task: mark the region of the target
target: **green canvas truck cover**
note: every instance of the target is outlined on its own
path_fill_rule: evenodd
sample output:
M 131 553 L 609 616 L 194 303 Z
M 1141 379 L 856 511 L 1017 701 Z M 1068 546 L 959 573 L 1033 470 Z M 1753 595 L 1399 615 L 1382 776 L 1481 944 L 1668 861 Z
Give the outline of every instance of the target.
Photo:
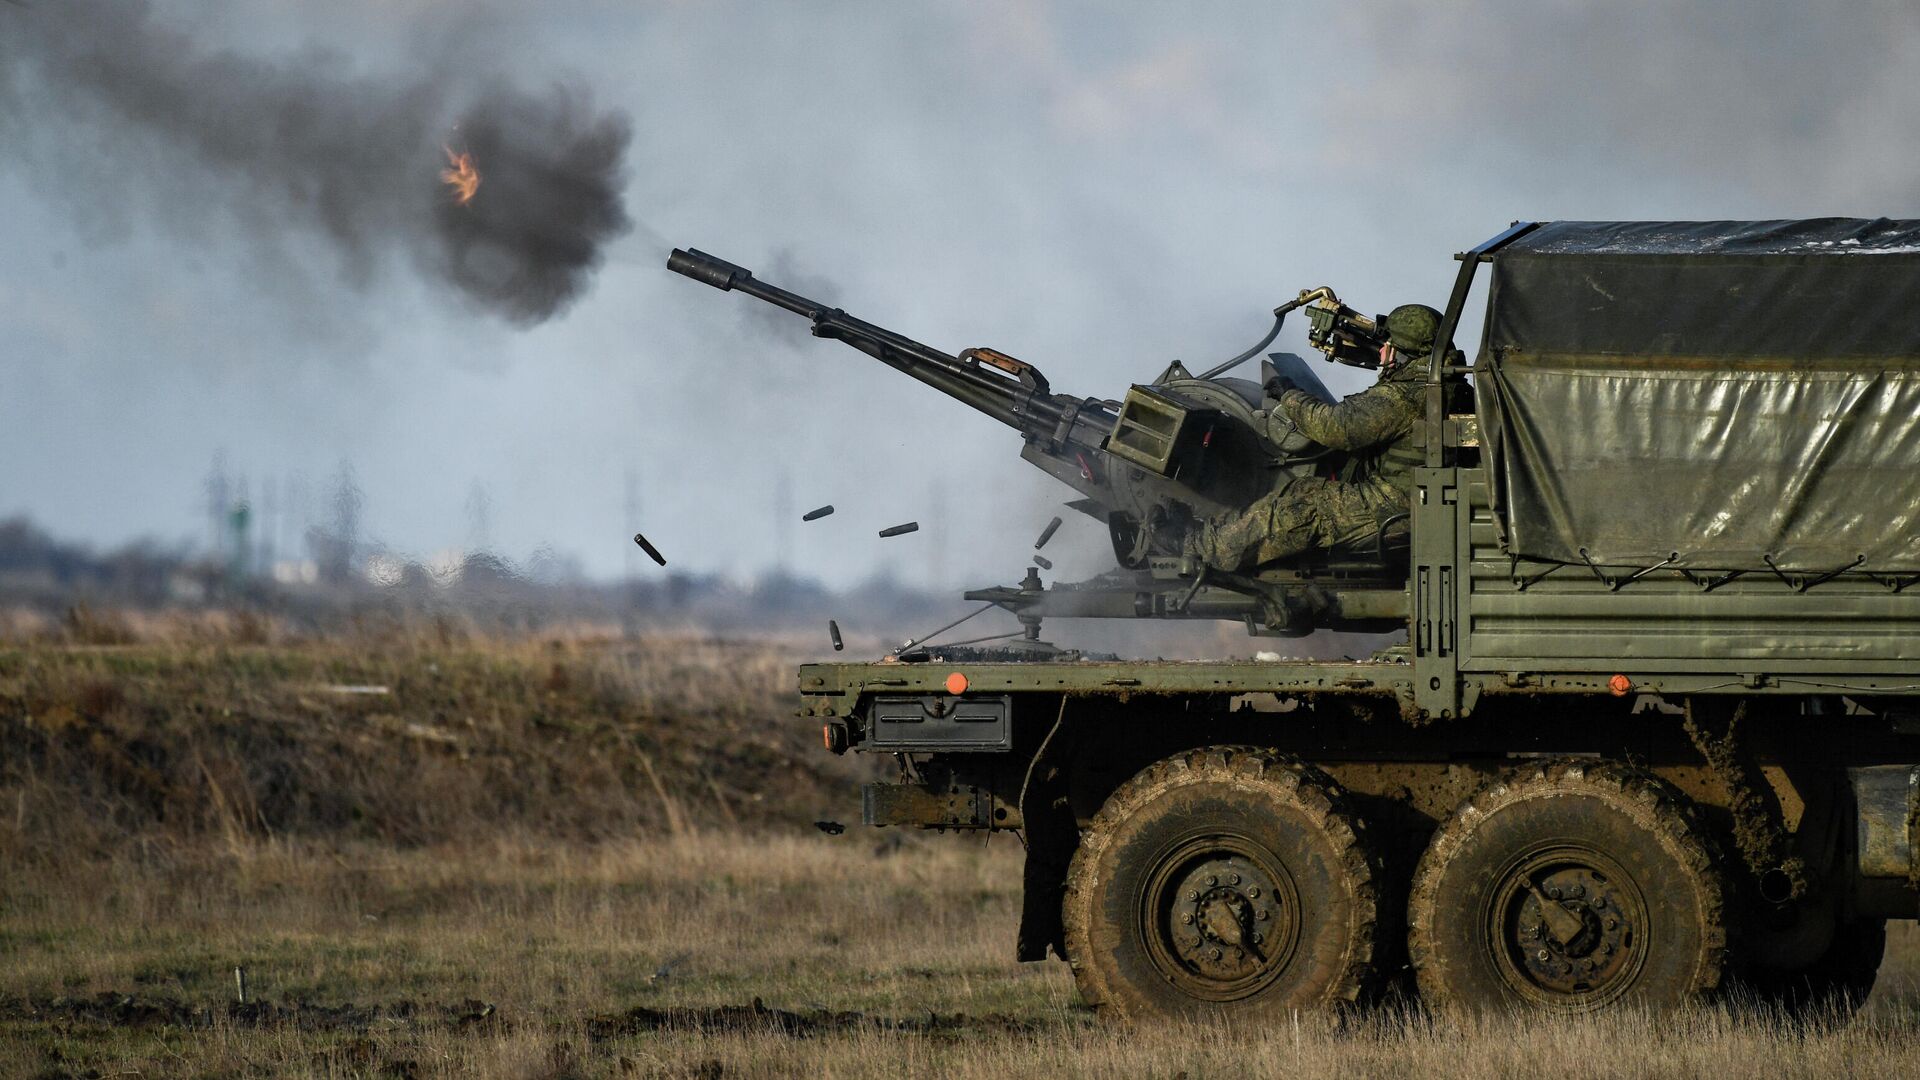
M 1920 573 L 1920 221 L 1827 218 L 1801 221 L 1707 222 L 1553 222 L 1520 237 L 1494 257 L 1476 384 L 1496 513 L 1511 555 L 1554 562 L 1731 570 L 1827 571 L 1851 565 L 1861 571 Z

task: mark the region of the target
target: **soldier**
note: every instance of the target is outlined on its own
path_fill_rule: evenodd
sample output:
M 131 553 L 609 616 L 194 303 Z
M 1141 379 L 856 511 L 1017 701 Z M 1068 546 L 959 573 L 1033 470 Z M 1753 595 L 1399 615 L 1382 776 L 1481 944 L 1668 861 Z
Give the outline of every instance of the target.
M 1378 382 L 1332 406 L 1297 388 L 1269 385 L 1279 398 L 1267 421 L 1275 442 L 1295 429 L 1315 442 L 1350 455 L 1338 478 L 1296 479 L 1241 511 L 1224 514 L 1201 523 L 1186 539 L 1185 552 L 1221 569 L 1239 571 L 1315 549 L 1352 548 L 1374 542 L 1386 520 L 1409 510 L 1413 468 L 1425 458 L 1412 444 L 1412 431 L 1423 415 L 1429 359 L 1441 314 L 1426 305 L 1410 304 L 1397 307 L 1381 321 L 1388 340 L 1379 350 Z

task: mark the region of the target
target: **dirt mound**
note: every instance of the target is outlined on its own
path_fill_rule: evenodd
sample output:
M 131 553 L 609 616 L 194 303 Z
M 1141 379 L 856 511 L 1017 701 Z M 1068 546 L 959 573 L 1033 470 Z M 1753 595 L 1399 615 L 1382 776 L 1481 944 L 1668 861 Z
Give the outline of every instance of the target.
M 0 652 L 0 799 L 9 809 L 0 832 L 0 854 L 17 857 L 173 839 L 339 838 L 409 846 L 484 838 L 515 830 L 576 841 L 704 827 L 800 827 L 849 804 L 857 777 L 849 763 L 818 752 L 814 730 L 792 718 L 793 658 L 769 644 L 686 638 L 596 641 L 436 641 L 426 639 L 263 646 L 37 646 Z

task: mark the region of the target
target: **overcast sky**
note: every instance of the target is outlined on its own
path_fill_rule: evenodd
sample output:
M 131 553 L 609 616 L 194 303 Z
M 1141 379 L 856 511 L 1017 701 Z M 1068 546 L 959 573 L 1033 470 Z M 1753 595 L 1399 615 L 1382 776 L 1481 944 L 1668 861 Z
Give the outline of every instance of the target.
M 142 18 L 243 71 L 300 70 L 352 84 L 370 112 L 383 85 L 419 94 L 421 80 L 505 81 L 538 95 L 558 84 L 631 122 L 624 191 L 631 226 L 574 303 L 543 323 L 517 326 L 377 239 L 410 225 L 370 215 L 355 254 L 299 190 L 267 185 L 259 169 L 172 153 L 168 118 L 73 108 L 31 76 L 33 59 L 0 47 L 0 204 L 7 208 L 0 252 L 0 515 L 27 514 L 58 534 L 108 547 L 139 537 L 205 540 L 204 480 L 217 453 L 259 500 L 270 483 L 283 505 L 297 476 L 312 503 L 344 462 L 365 494 L 365 529 L 392 549 L 423 556 L 483 539 L 516 561 L 548 546 L 607 576 L 629 566 L 630 534 L 643 529 L 677 568 L 750 576 L 787 550 L 794 569 L 846 584 L 886 566 L 911 582 L 956 585 L 1016 580 L 1034 536 L 1068 493 L 1017 459 L 1018 436 L 851 351 L 662 269 L 668 245 L 696 246 L 948 350 L 986 344 L 1039 365 L 1059 391 L 1113 397 L 1176 358 L 1201 366 L 1239 351 L 1265 331 L 1268 309 L 1301 288 L 1328 283 L 1363 312 L 1446 297 L 1453 255 L 1518 219 L 1920 216 L 1920 80 L 1912 76 L 1920 19 L 1910 1 L 1816 9 L 1786 2 L 1600 2 L 1107 4 L 979 0 L 928 3 L 554 2 L 515 5 L 394 0 L 98 5 L 78 36 Z M 248 123 L 244 88 L 186 84 L 197 124 Z M 1101 570 L 1099 530 L 1085 518 L 1062 530 L 1063 572 Z M 0 39 L 30 40 L 9 23 L 58 17 L 61 0 L 0 6 Z M 912 518 L 921 533 L 880 541 L 874 531 Z M 801 526 L 799 512 L 830 501 L 837 515 Z M 489 507 L 482 538 L 471 507 L 479 490 Z M 1276 347 L 1306 351 L 1298 325 Z

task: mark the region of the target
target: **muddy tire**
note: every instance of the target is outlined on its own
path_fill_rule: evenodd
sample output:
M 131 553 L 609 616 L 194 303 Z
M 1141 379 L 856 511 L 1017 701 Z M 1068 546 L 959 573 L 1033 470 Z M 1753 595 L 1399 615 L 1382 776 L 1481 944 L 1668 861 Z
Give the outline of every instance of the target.
M 1432 1010 L 1455 1013 L 1535 1011 L 1581 1013 L 1621 1006 L 1659 1010 L 1695 1002 L 1719 987 L 1726 961 L 1725 890 L 1716 849 L 1701 828 L 1686 797 L 1651 775 L 1617 763 L 1578 760 L 1539 765 L 1485 787 L 1436 831 L 1415 873 L 1409 905 L 1409 950 L 1422 1000 Z
M 1068 954 L 1081 995 L 1109 1021 L 1160 1017 L 1283 1017 L 1296 1010 L 1330 1010 L 1358 1001 L 1376 986 L 1379 866 L 1337 784 L 1317 770 L 1268 751 L 1242 747 L 1216 747 L 1182 753 L 1150 766 L 1113 792 L 1084 834 L 1068 872 L 1063 913 Z
M 1863 1005 L 1873 989 L 1886 947 L 1886 923 L 1884 919 L 1863 919 L 1839 924 L 1828 949 L 1816 962 L 1797 972 L 1747 971 L 1741 978 L 1740 993 L 1763 1007 L 1777 1009 L 1793 1022 L 1845 1022 Z

